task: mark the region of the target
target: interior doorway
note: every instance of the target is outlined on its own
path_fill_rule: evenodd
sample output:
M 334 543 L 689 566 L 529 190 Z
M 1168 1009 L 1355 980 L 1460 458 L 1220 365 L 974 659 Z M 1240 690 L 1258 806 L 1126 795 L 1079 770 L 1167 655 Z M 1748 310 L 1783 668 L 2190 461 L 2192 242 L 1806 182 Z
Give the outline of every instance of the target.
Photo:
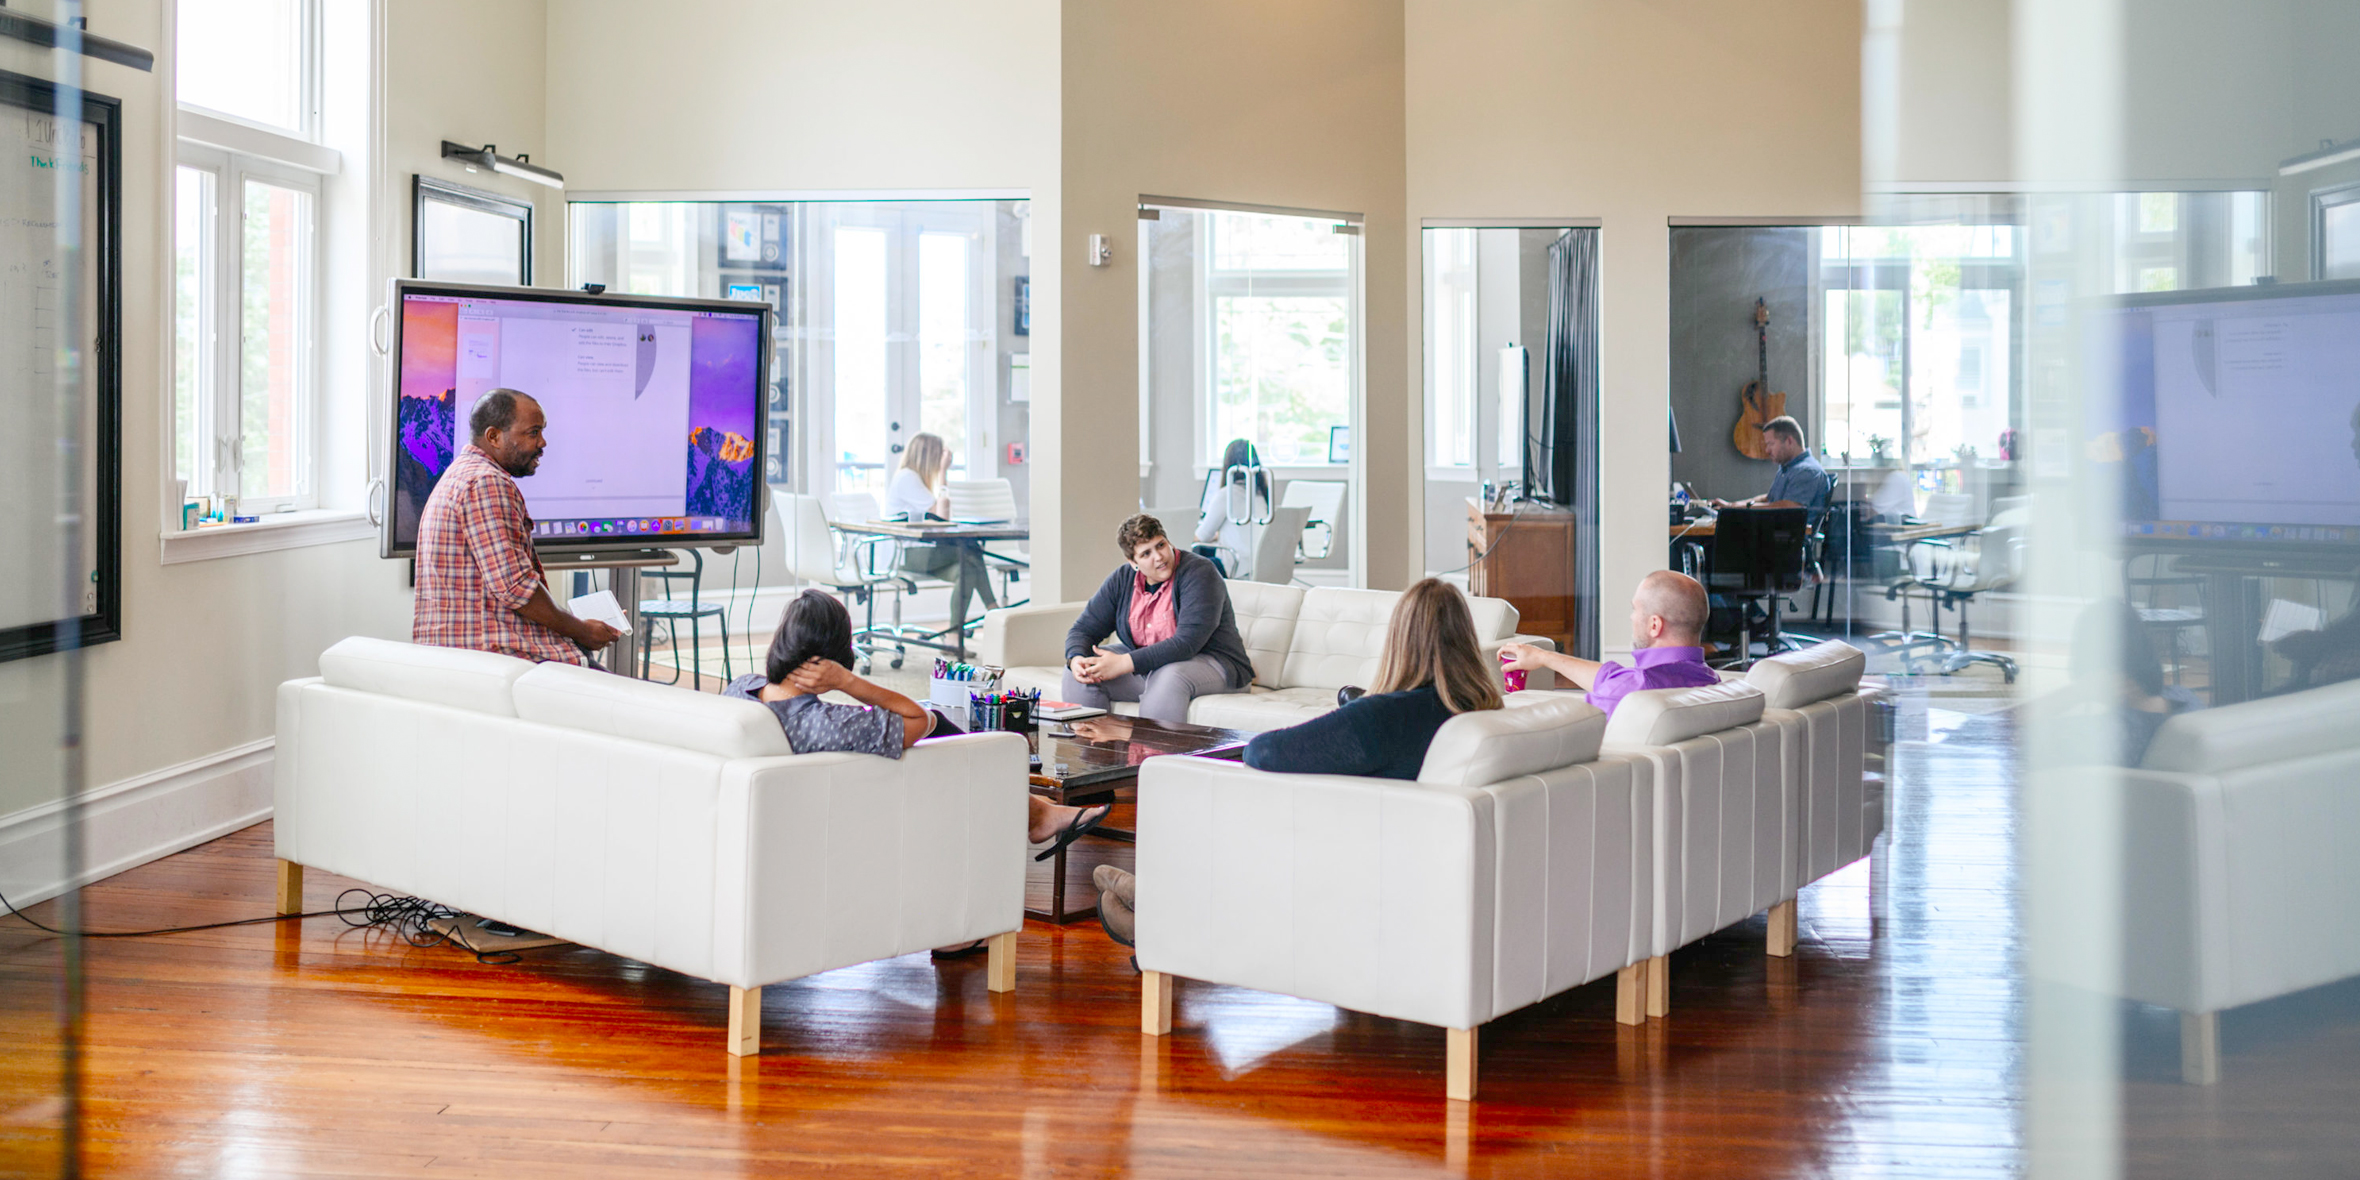
M 1362 486 L 1353 442 L 1363 409 L 1362 255 L 1358 216 L 1212 206 L 1143 197 L 1139 216 L 1140 506 L 1163 521 L 1175 540 L 1219 561 L 1228 577 L 1306 585 L 1364 585 L 1366 574 L 1352 534 Z

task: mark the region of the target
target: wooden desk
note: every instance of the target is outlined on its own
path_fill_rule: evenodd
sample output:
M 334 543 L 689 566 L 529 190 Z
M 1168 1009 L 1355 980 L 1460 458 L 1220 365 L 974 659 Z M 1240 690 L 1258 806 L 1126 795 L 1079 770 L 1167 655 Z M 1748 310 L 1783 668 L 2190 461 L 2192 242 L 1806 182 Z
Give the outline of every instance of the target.
M 1707 518 L 1676 525 L 1669 525 L 1669 540 L 1676 541 L 1687 539 L 1709 539 L 1715 535 L 1716 520 Z
M 1572 650 L 1577 594 L 1574 547 L 1576 516 L 1571 511 L 1526 504 L 1509 511 L 1488 511 L 1473 497 L 1466 499 L 1468 526 L 1469 592 L 1476 596 L 1504 598 L 1519 611 L 1521 632 L 1549 637 L 1561 652 Z

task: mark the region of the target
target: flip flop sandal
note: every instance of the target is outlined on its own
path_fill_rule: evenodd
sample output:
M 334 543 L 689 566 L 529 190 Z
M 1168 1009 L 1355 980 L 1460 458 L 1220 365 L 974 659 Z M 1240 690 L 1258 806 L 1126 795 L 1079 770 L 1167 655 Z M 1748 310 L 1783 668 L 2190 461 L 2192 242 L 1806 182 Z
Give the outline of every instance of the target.
M 1048 861 L 1057 853 L 1096 829 L 1104 820 L 1111 816 L 1113 804 L 1099 805 L 1094 815 L 1087 811 L 1078 814 L 1066 829 L 1062 830 L 1046 849 L 1033 858 L 1038 862 Z

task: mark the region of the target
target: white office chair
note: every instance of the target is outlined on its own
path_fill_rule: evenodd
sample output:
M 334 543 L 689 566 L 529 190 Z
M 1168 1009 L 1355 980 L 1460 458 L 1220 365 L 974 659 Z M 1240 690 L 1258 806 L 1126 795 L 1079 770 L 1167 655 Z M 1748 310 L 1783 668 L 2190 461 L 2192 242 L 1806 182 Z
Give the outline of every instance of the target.
M 951 480 L 946 482 L 952 520 L 972 522 L 1015 523 L 1019 514 L 1011 482 L 1003 477 L 969 480 Z M 1003 603 L 1014 605 L 1013 584 L 1019 572 L 1029 570 L 1029 562 L 1022 554 L 996 550 L 987 544 L 982 547 L 987 569 L 1003 576 Z
M 801 581 L 827 589 L 865 606 L 864 621 L 853 636 L 860 672 L 867 673 L 877 652 L 891 651 L 891 666 L 900 668 L 905 654 L 901 648 L 877 641 L 879 636 L 897 637 L 901 627 L 901 596 L 915 589 L 914 579 L 891 572 L 875 573 L 863 567 L 871 546 L 849 547 L 839 545 L 826 508 L 817 496 L 782 493 L 773 496 L 774 511 L 778 513 L 788 572 Z M 881 594 L 892 595 L 892 624 L 879 628 L 875 618 L 876 597 Z
M 1259 531 L 1252 569 L 1244 580 L 1283 585 L 1293 581 L 1298 545 L 1311 509 L 1301 505 L 1275 507 L 1270 523 Z
M 1304 507 L 1309 509 L 1307 524 L 1301 533 L 1296 553 L 1297 560 L 1319 560 L 1331 555 L 1349 485 L 1341 481 L 1293 480 L 1287 483 L 1281 497 L 1280 507 Z

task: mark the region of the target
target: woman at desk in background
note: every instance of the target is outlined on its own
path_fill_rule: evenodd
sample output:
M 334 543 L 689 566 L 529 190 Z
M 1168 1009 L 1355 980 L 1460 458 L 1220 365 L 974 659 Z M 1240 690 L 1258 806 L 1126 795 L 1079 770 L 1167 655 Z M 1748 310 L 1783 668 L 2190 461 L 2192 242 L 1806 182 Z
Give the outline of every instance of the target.
M 947 478 L 952 462 L 951 452 L 940 436 L 922 431 L 908 440 L 901 468 L 895 473 L 887 491 L 886 513 L 909 521 L 948 520 L 950 511 Z M 980 592 L 985 610 L 998 608 L 981 552 L 975 547 L 958 543 L 930 544 L 904 543 L 900 548 L 900 569 L 916 576 L 943 578 L 951 583 L 950 616 L 952 632 L 964 630 L 969 596 Z
M 1271 486 L 1252 442 L 1240 437 L 1227 443 L 1219 472 L 1211 473 L 1203 499 L 1192 552 L 1212 560 L 1225 578 L 1251 577 L 1258 521 L 1271 511 Z M 1237 523 L 1241 515 L 1248 523 Z

